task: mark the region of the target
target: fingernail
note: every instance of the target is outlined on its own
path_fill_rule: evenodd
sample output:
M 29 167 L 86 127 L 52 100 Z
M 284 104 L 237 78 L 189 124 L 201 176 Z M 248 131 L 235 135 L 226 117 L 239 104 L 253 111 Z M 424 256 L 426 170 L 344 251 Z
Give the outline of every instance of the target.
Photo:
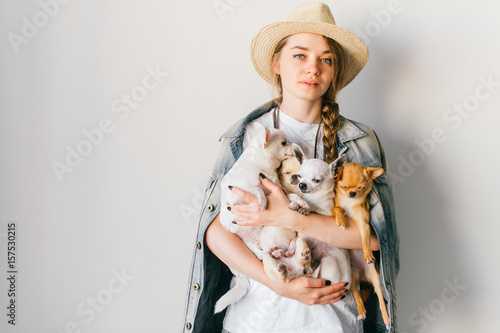
M 344 287 L 346 287 L 348 283 L 347 281 L 344 285 Z
M 233 224 L 237 224 L 237 222 L 236 221 L 232 221 Z
M 331 285 L 331 281 L 327 280 L 325 282 L 326 287 L 327 286 Z
M 340 299 L 341 300 L 345 298 L 346 296 L 347 295 L 343 295 Z
M 230 211 L 231 211 L 231 207 L 227 206 L 227 210 Z
M 228 186 L 228 187 L 231 191 L 233 188 L 233 186 Z
M 265 179 L 267 178 L 263 173 L 259 173 L 260 178 Z

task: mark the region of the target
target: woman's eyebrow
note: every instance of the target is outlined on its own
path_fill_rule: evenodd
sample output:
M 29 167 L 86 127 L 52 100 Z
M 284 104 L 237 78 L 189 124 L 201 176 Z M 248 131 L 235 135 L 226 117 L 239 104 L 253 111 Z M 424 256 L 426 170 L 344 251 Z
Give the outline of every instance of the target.
M 298 45 L 293 47 L 289 50 L 297 49 L 306 51 L 310 51 L 309 50 L 307 47 L 299 46 Z M 323 52 L 324 54 L 328 54 L 330 53 L 330 49 L 329 51 L 328 49 Z

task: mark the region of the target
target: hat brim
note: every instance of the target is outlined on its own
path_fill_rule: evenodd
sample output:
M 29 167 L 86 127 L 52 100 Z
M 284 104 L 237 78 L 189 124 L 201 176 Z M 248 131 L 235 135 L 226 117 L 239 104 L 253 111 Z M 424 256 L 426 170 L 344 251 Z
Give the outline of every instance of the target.
M 311 33 L 323 35 L 336 41 L 344 50 L 347 56 L 346 69 L 344 79 L 339 88 L 339 90 L 349 84 L 358 74 L 363 68 L 368 60 L 369 56 L 368 49 L 364 42 L 351 32 L 334 24 L 319 22 L 289 21 L 282 21 L 267 25 L 260 30 L 253 39 L 251 45 L 251 57 L 255 68 L 259 75 L 272 85 L 274 73 L 271 67 L 271 61 L 277 44 L 283 39 L 294 34 L 301 33 Z

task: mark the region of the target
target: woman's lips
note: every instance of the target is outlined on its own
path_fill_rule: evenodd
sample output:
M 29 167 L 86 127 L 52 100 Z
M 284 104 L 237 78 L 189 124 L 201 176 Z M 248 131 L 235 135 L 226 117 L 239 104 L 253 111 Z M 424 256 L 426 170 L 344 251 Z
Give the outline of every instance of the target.
M 299 82 L 304 86 L 308 88 L 315 88 L 319 86 L 319 82 L 314 80 L 307 80 Z

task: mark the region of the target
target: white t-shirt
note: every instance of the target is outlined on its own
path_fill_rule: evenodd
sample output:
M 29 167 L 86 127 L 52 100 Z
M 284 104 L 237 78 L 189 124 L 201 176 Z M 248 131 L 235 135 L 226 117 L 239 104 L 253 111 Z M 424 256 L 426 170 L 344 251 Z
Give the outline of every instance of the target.
M 357 306 L 351 294 L 347 293 L 344 299 L 335 303 L 327 305 L 307 305 L 295 300 L 279 296 L 267 287 L 249 278 L 250 286 L 248 293 L 239 301 L 229 306 L 227 310 L 223 325 L 224 329 L 232 333 L 362 333 L 363 329 L 362 322 L 357 320 Z M 300 122 L 280 111 L 279 118 L 279 127 L 286 135 L 289 141 L 298 144 L 303 150 L 307 157 L 312 158 L 314 154 L 314 148 L 318 127 L 323 125 L 304 123 Z M 253 123 L 257 122 L 267 127 L 274 127 L 274 111 L 270 111 L 247 125 L 243 146 L 247 147 L 251 139 L 258 132 Z M 322 133 L 322 127 L 319 134 L 317 157 L 323 156 Z M 234 286 L 234 278 L 230 286 Z

